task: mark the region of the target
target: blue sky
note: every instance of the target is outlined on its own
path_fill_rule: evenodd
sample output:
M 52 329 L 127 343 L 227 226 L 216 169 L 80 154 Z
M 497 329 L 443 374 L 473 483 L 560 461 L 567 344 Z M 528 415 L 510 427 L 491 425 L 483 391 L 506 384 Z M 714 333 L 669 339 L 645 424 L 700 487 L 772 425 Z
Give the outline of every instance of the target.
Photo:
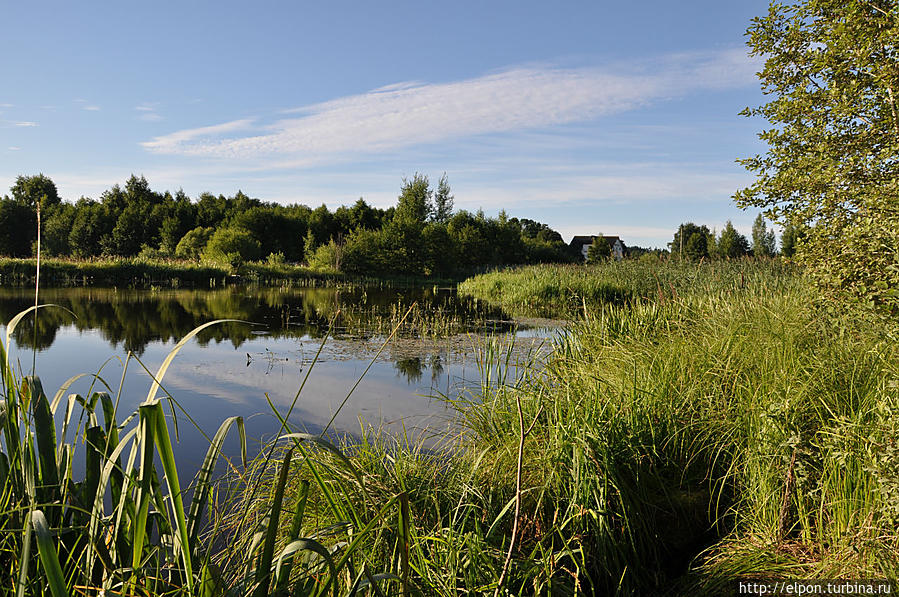
M 766 1 L 596 2 L 299 2 L 5 3 L 2 25 L 4 51 L 0 57 L 0 189 L 7 190 L 17 175 L 43 173 L 54 179 L 63 198 L 95 197 L 133 173 L 146 176 L 153 189 L 231 195 L 239 189 L 263 200 L 335 207 L 363 198 L 381 208 L 394 204 L 403 177 L 422 171 L 435 181 L 446 171 L 459 208 L 538 219 L 569 236 L 601 232 L 620 235 L 629 244 L 664 246 L 680 222 L 690 220 L 720 229 L 728 218 L 747 233 L 756 214 L 737 210 L 729 196 L 752 179 L 734 160 L 763 151 L 756 134 L 765 123 L 738 116 L 739 110 L 763 102 L 755 74 L 759 64 L 747 57 L 743 35 L 752 17 L 766 13 Z

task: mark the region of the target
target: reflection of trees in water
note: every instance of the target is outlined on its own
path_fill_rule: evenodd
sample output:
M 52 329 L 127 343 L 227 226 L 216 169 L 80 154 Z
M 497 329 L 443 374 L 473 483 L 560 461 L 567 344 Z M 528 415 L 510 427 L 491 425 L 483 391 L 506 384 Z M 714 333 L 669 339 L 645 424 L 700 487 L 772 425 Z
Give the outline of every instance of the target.
M 394 364 L 394 368 L 407 379 L 409 383 L 416 383 L 422 378 L 423 366 L 422 359 L 419 357 L 409 357 L 405 358 L 397 359 Z
M 389 334 L 400 322 L 410 305 L 416 305 L 398 332 L 398 336 L 413 337 L 449 335 L 485 326 L 487 322 L 507 319 L 500 311 L 447 291 L 428 289 L 387 290 L 376 288 L 306 288 L 300 289 L 231 287 L 217 290 L 176 290 L 156 291 L 88 288 L 44 289 L 41 295 L 41 303 L 59 305 L 67 309 L 43 308 L 38 311 L 36 335 L 33 316 L 22 319 L 14 333 L 16 344 L 23 348 L 45 349 L 51 346 L 60 327 L 73 325 L 78 331 L 97 330 L 111 344 L 141 354 L 150 342 L 174 342 L 201 324 L 218 319 L 235 319 L 262 325 L 251 326 L 244 323 L 228 322 L 212 326 L 198 334 L 197 341 L 202 345 L 227 341 L 237 348 L 261 329 L 275 337 L 323 337 L 333 319 L 336 333 L 365 339 Z M 6 322 L 33 304 L 33 295 L 27 289 L 0 289 L 0 321 Z M 403 364 L 403 370 L 415 375 L 415 365 Z M 419 362 L 417 375 L 420 380 L 423 363 Z M 438 360 L 432 371 L 442 367 Z
M 436 383 L 444 371 L 443 359 L 440 354 L 431 353 L 423 356 L 403 357 L 394 359 L 394 367 L 400 376 L 401 374 L 411 384 L 417 384 L 421 379 L 426 369 L 430 369 L 432 384 Z

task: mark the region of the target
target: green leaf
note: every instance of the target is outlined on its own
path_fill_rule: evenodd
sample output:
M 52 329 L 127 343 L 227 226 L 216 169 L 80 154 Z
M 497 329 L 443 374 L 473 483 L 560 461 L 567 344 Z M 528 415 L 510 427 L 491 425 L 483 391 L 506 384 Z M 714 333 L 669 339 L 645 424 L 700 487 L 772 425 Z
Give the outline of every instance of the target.
M 189 545 L 196 545 L 202 512 L 208 498 L 211 486 L 211 478 L 215 465 L 228 431 L 233 424 L 237 424 L 241 447 L 241 453 L 244 466 L 246 466 L 246 434 L 242 417 L 230 417 L 222 423 L 212 440 L 208 449 L 202 466 L 198 474 L 194 492 L 187 519 Z
M 68 593 L 65 580 L 47 521 L 41 510 L 36 510 L 31 514 L 31 519 L 37 540 L 39 554 L 46 578 L 50 587 L 53 597 L 67 597 Z
M 274 548 L 277 537 L 285 487 L 288 475 L 292 462 L 293 449 L 288 449 L 283 458 L 279 476 L 272 502 L 269 508 L 268 519 L 263 547 L 256 570 L 256 579 L 257 587 L 254 593 L 254 597 L 266 597 L 270 585 L 272 565 L 272 559 L 274 552 Z M 280 570 L 279 566 L 275 570 Z
M 152 427 L 169 491 L 169 497 L 175 513 L 179 543 L 179 548 L 184 566 L 186 580 L 189 592 L 193 592 L 193 585 L 194 581 L 192 569 L 188 529 L 183 503 L 179 479 L 174 456 L 161 404 L 157 402 L 152 404 L 147 404 L 140 407 L 142 416 L 145 409 L 153 419 Z

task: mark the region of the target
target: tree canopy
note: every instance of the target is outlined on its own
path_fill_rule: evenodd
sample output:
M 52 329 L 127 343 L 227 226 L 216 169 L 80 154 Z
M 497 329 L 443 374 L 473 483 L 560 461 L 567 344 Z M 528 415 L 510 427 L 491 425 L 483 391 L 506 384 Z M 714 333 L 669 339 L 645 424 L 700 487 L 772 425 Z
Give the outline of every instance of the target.
M 232 196 L 203 193 L 193 200 L 180 190 L 175 193 L 155 191 L 144 177 L 133 176 L 103 192 L 99 201 L 84 197 L 73 203 L 61 200 L 51 179 L 43 175 L 17 177 L 11 196 L 0 199 L 0 255 L 23 257 L 32 256 L 36 232 L 36 205 L 42 205 L 42 249 L 45 255 L 87 258 L 101 255 L 126 257 L 145 256 L 217 261 L 236 267 L 245 261 L 260 259 L 307 264 L 354 273 L 451 276 L 493 266 L 571 260 L 568 249 L 558 232 L 541 223 L 500 214 L 494 218 L 453 209 L 453 195 L 445 173 L 433 190 L 426 175 L 418 173 L 403 181 L 396 205 L 385 209 L 373 207 L 360 198 L 353 204 L 330 211 L 327 206 L 281 205 L 252 198 L 240 191 Z
M 757 257 L 772 257 L 775 253 L 775 235 L 773 230 L 768 230 L 763 214 L 759 214 L 754 221 L 752 229 L 752 246 L 753 254 Z
M 737 258 L 745 256 L 749 253 L 749 243 L 745 236 L 738 232 L 730 220 L 728 220 L 717 241 L 717 251 L 719 256 L 723 258 Z
M 706 225 L 699 226 L 692 222 L 687 222 L 680 226 L 674 236 L 673 240 L 669 245 L 671 253 L 679 255 L 679 257 L 697 260 L 710 257 L 709 245 L 714 245 L 714 235 Z
M 765 105 L 745 110 L 743 114 L 765 118 L 770 126 L 758 135 L 768 146 L 767 152 L 740 161 L 757 178 L 753 184 L 735 195 L 738 205 L 762 208 L 771 219 L 804 231 L 797 255 L 825 287 L 849 291 L 873 303 L 899 308 L 899 99 L 899 6 L 895 0 L 804 0 L 787 3 L 772 3 L 767 15 L 755 19 L 748 31 L 750 53 L 766 60 L 759 75 L 763 92 L 771 98 Z

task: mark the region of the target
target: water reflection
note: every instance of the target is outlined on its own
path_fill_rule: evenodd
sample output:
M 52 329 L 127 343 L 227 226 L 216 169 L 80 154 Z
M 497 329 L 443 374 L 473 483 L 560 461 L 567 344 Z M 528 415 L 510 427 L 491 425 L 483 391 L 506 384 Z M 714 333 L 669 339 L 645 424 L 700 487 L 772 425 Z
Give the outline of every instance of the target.
M 445 336 L 472 330 L 509 331 L 513 324 L 503 312 L 467 298 L 458 297 L 451 291 L 431 288 L 398 291 L 370 288 L 305 288 L 297 289 L 232 287 L 218 290 L 167 290 L 161 291 L 91 288 L 47 289 L 42 291 L 40 302 L 64 307 L 43 309 L 37 318 L 24 318 L 13 334 L 18 347 L 44 350 L 52 345 L 61 327 L 73 325 L 79 331 L 98 330 L 112 346 L 141 355 L 150 343 L 177 340 L 199 325 L 217 319 L 234 319 L 260 324 L 256 327 L 236 322 L 222 323 L 201 332 L 196 339 L 202 345 L 211 342 L 229 342 L 236 348 L 262 333 L 275 337 L 322 337 L 333 320 L 335 335 L 366 339 L 389 334 L 410 307 L 414 306 L 397 334 L 401 337 Z M 0 289 L 0 322 L 5 322 L 34 303 L 33 293 L 25 289 Z
M 190 471 L 199 465 L 208 445 L 202 435 L 211 436 L 226 417 L 238 415 L 246 418 L 248 435 L 259 443 L 268 440 L 280 429 L 271 407 L 283 414 L 291 410 L 290 422 L 298 428 L 318 433 L 334 418 L 331 431 L 358 434 L 361 424 L 370 424 L 394 433 L 425 433 L 434 438 L 452 425 L 452 413 L 445 403 L 430 396 L 457 394 L 462 385 L 480 380 L 475 355 L 484 331 L 510 332 L 514 325 L 502 312 L 435 288 L 394 292 L 377 289 L 304 288 L 300 289 L 244 288 L 160 291 L 72 288 L 42 290 L 41 301 L 65 307 L 40 309 L 36 324 L 30 315 L 21 321 L 13 333 L 12 363 L 20 374 L 31 373 L 32 354 L 35 350 L 35 370 L 47 388 L 55 392 L 72 374 L 100 372 L 114 394 L 122 382 L 121 413 L 132 413 L 146 396 L 151 380 L 146 370 L 155 372 L 177 341 L 197 326 L 216 319 L 239 319 L 261 325 L 232 322 L 211 326 L 183 348 L 165 375 L 163 386 L 202 430 L 200 434 L 182 420 L 177 460 Z M 24 289 L 0 289 L 0 322 L 5 322 L 33 304 L 33 294 Z M 411 306 L 415 305 L 391 343 L 383 342 Z M 89 379 L 78 380 L 68 391 L 87 395 Z M 542 342 L 541 334 L 530 331 L 521 343 Z M 225 453 L 238 453 L 235 437 L 225 443 Z M 125 369 L 128 350 L 138 356 L 143 366 L 133 362 Z M 367 375 L 357 388 L 356 383 L 365 370 Z M 297 401 L 297 390 L 307 380 Z

